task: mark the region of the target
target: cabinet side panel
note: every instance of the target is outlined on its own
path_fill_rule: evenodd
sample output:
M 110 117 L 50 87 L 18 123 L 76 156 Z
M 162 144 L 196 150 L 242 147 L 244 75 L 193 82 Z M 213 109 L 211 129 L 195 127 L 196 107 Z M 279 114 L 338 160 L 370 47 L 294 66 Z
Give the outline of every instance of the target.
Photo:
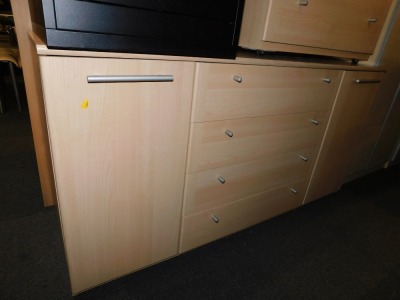
M 53 171 L 50 156 L 50 148 L 48 138 L 46 119 L 40 77 L 39 63 L 34 44 L 28 35 L 32 28 L 29 8 L 29 4 L 27 0 L 21 0 L 17 1 L 11 1 L 18 41 L 21 59 L 30 118 L 35 148 L 36 157 L 40 179 L 41 189 L 43 197 L 44 206 L 51 206 L 57 203 Z

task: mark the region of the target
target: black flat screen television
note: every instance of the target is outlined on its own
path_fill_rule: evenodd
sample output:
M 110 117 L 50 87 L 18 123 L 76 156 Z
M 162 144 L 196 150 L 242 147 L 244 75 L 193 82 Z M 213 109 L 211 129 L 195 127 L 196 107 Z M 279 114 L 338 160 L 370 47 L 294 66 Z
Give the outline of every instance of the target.
M 42 30 L 46 44 L 50 48 L 104 51 L 156 54 L 224 58 L 235 58 L 243 10 L 244 0 L 204 0 L 200 1 L 184 0 L 98 0 L 94 1 L 72 0 L 30 0 L 31 18 Z

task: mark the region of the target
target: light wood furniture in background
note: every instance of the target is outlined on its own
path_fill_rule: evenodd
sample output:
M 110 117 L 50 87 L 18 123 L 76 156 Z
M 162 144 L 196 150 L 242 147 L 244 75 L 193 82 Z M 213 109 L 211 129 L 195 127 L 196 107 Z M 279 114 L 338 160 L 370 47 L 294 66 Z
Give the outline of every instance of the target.
M 325 1 L 307 0 L 246 0 L 239 45 L 248 48 L 269 51 L 278 51 L 324 55 L 365 60 L 372 54 L 389 10 L 392 0 L 384 0 L 380 1 L 372 0 L 365 1 L 351 0 L 329 0 Z
M 18 88 L 15 68 L 20 67 L 19 60 L 19 52 L 17 48 L 11 47 L 11 43 L 4 43 L 0 42 L 0 64 L 7 64 L 11 81 L 13 87 L 15 99 L 16 99 L 19 111 L 21 111 L 21 107 L 20 94 Z M 3 91 L 0 91 L 0 113 L 4 113 L 6 110 L 5 104 L 2 98 Z M 3 88 L 3 82 L 0 82 L 2 90 Z M 0 80 L 4 80 L 1 77 Z

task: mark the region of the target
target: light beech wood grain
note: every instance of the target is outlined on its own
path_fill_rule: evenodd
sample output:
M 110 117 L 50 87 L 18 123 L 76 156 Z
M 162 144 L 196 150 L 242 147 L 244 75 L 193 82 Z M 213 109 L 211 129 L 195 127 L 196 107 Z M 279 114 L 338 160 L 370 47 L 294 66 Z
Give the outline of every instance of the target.
M 192 122 L 197 122 L 261 116 L 302 112 L 326 110 L 330 108 L 333 102 L 338 85 L 341 71 L 321 69 L 314 69 L 275 67 L 255 66 L 224 64 L 209 64 L 203 63 L 197 65 Z M 241 84 L 235 81 L 232 76 L 240 76 L 242 80 Z M 330 79 L 332 83 L 326 83 L 322 79 Z
M 286 0 L 246 0 L 239 45 L 244 47 L 272 51 L 279 51 L 326 55 L 362 59 L 368 59 L 368 55 L 373 53 L 374 48 L 378 39 L 392 0 L 381 1 L 369 0 L 362 3 L 354 0 L 322 1 L 308 1 L 308 5 L 300 6 L 298 1 Z M 376 19 L 376 22 L 369 22 L 370 19 Z
M 180 251 L 185 251 L 257 223 L 299 206 L 303 201 L 307 185 L 326 126 L 343 72 L 323 69 L 304 69 L 256 66 L 197 63 L 196 68 L 196 76 L 187 172 L 186 176 L 184 209 Z M 301 156 L 305 157 L 307 161 L 302 160 Z
M 194 68 L 194 63 L 160 61 L 49 57 L 40 57 L 46 108 L 58 196 L 61 220 L 73 294 L 177 254 L 178 249 L 191 103 Z M 173 82 L 87 84 L 87 75 L 173 75 Z
M 309 177 L 316 158 L 317 148 L 311 149 L 302 149 L 295 152 L 270 157 L 260 160 L 256 160 L 191 174 L 187 174 L 185 186 L 185 195 L 184 216 L 186 216 L 238 200 L 267 191 L 294 181 Z M 221 176 L 226 182 L 222 184 L 217 178 Z M 306 162 L 302 157 L 308 159 Z
M 382 114 L 381 110 L 388 111 L 388 106 L 385 100 L 376 97 L 378 91 L 380 87 L 380 83 L 378 84 L 368 84 L 364 87 L 359 87 L 356 96 L 349 91 L 349 99 L 356 97 L 361 97 L 364 101 L 364 105 L 370 107 L 369 111 L 367 112 L 362 121 L 363 122 L 360 133 L 356 138 L 356 141 L 354 153 L 351 163 L 346 173 L 346 177 L 356 178 L 364 174 L 367 170 L 370 159 L 372 155 L 379 136 L 379 125 L 382 125 L 385 119 L 385 114 Z M 383 73 L 377 73 L 375 74 L 368 74 L 368 77 L 360 77 L 363 78 L 371 78 L 381 80 L 385 77 Z M 359 76 L 365 76 L 364 74 Z
M 303 113 L 240 119 L 199 123 L 192 123 L 191 130 L 191 137 L 187 172 L 191 173 L 241 162 L 258 159 L 274 155 L 292 152 L 297 150 L 318 147 L 321 141 L 329 114 L 329 111 Z M 227 136 L 225 132 L 228 129 L 233 132 L 233 137 Z M 312 124 L 311 119 L 319 120 L 319 125 Z
M 182 228 L 182 237 L 180 247 L 180 252 L 184 252 L 207 243 L 266 220 L 300 206 L 303 198 L 307 180 L 300 180 L 295 182 L 288 182 L 283 186 L 267 192 L 251 196 L 235 202 L 213 208 L 184 218 Z M 299 194 L 294 194 L 290 189 L 295 188 Z M 220 221 L 217 223 L 211 218 L 214 216 Z
M 245 65 L 276 66 L 303 68 L 329 69 L 336 70 L 357 70 L 380 71 L 384 71 L 384 69 L 377 67 L 373 68 L 365 65 L 351 63 L 345 60 L 334 60 L 321 57 L 306 57 L 302 55 L 295 56 L 277 55 L 273 53 L 260 56 L 255 53 L 246 50 L 238 49 L 236 59 L 223 59 L 198 57 L 172 56 L 144 54 L 132 53 L 111 52 L 89 51 L 66 50 L 54 49 L 48 49 L 43 41 L 35 32 L 30 32 L 31 39 L 35 41 L 37 53 L 42 56 L 59 56 L 82 57 L 114 58 L 133 59 L 158 60 L 179 61 L 202 62 L 219 63 Z M 340 56 L 333 53 L 324 55 L 336 56 Z M 302 51 L 294 51 L 292 52 L 303 53 Z M 354 56 L 345 56 L 348 57 L 356 57 Z
M 31 39 L 28 33 L 32 31 L 32 26 L 28 0 L 13 0 L 11 1 L 21 60 L 30 118 L 37 162 L 41 188 L 43 198 L 44 206 L 56 205 L 57 201 L 54 179 L 47 128 L 42 89 L 40 78 L 40 73 L 38 57 L 36 53 L 36 45 Z
M 354 168 L 359 168 L 361 164 L 365 164 L 365 159 L 364 146 L 369 146 L 364 144 L 362 133 L 365 127 L 370 108 L 373 102 L 375 93 L 378 83 L 371 83 L 357 84 L 355 80 L 360 79 L 377 80 L 381 79 L 382 73 L 358 72 L 346 71 L 333 109 L 312 176 L 305 199 L 305 204 L 337 191 L 343 184 L 347 174 L 354 171 L 352 164 L 354 159 Z

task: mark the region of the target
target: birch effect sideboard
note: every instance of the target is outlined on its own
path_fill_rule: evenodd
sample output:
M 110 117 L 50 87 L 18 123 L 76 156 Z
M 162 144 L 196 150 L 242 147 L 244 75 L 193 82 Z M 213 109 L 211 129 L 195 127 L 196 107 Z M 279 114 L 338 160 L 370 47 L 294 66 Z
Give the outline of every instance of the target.
M 368 156 L 369 147 L 363 148 L 361 138 L 383 71 L 340 62 L 293 59 L 281 60 L 244 53 L 233 60 L 58 50 L 50 50 L 38 42 L 37 49 L 39 58 L 48 128 L 61 223 L 72 288 L 74 294 L 215 240 L 293 209 L 338 190 L 349 172 L 355 172 L 364 165 L 359 158 Z

